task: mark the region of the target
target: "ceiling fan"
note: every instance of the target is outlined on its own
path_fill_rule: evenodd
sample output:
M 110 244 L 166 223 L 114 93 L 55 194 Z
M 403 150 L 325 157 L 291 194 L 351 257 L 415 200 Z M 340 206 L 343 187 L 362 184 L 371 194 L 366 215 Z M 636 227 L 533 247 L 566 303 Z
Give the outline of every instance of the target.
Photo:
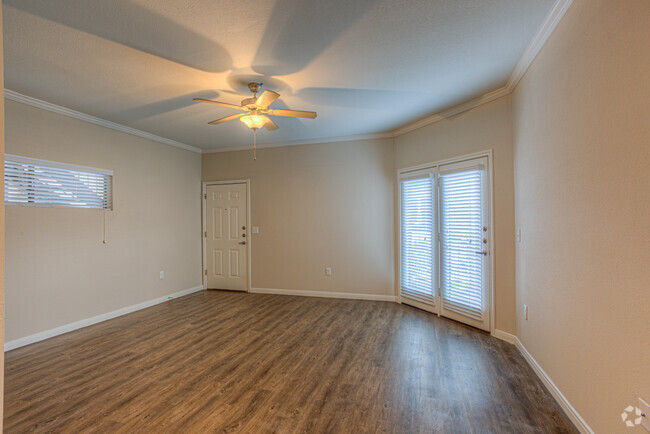
M 270 90 L 266 90 L 257 98 L 257 93 L 262 85 L 262 83 L 254 83 L 250 82 L 248 86 L 254 97 L 243 99 L 240 106 L 233 104 L 200 98 L 193 98 L 194 101 L 224 106 L 241 110 L 245 112 L 232 115 L 209 122 L 212 125 L 223 123 L 235 119 L 239 119 L 248 127 L 254 130 L 264 127 L 268 130 L 275 130 L 279 127 L 266 115 L 292 117 L 307 118 L 313 119 L 317 117 L 317 113 L 312 111 L 306 111 L 279 109 L 270 109 L 269 105 L 275 101 L 281 95 Z

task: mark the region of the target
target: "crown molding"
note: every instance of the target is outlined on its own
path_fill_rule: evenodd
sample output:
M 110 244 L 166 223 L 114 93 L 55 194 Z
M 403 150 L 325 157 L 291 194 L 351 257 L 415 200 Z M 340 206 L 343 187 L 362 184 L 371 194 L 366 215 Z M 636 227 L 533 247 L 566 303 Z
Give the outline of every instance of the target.
M 451 117 L 479 106 L 495 100 L 511 93 L 506 87 L 502 87 L 473 99 L 432 115 L 392 131 L 393 137 L 397 137 L 409 132 Z
M 341 136 L 283 142 L 256 144 L 257 149 L 313 144 L 332 143 L 350 141 L 358 141 L 388 138 L 395 138 L 412 131 L 434 123 L 438 122 L 510 94 L 512 91 L 505 87 L 502 87 L 478 97 L 429 116 L 394 130 L 382 133 L 377 133 L 358 135 Z M 204 149 L 202 154 L 250 150 L 252 145 L 240 145 L 238 146 L 222 147 L 208 150 Z
M 531 42 L 527 47 L 506 84 L 506 88 L 511 92 L 513 91 L 549 38 L 573 2 L 573 0 L 557 0 Z
M 388 132 L 358 135 L 331 137 L 272 143 L 264 143 L 256 146 L 260 149 L 288 146 L 355 141 L 389 138 L 394 138 L 423 127 L 444 120 L 512 93 L 571 5 L 574 0 L 557 0 L 531 42 L 526 49 L 508 80 L 506 85 L 483 95 Z M 217 148 L 213 149 L 203 149 L 152 134 L 76 111 L 5 89 L 4 92 L 5 98 L 102 126 L 162 143 L 197 153 L 215 153 L 248 150 L 251 145 L 243 145 Z
M 284 142 L 280 142 L 259 144 L 256 145 L 257 149 L 304 145 L 313 144 L 332 143 L 354 141 L 372 140 L 381 139 L 394 138 L 394 135 L 390 132 L 385 133 L 377 133 L 358 135 L 354 135 L 331 137 L 319 138 Z M 202 154 L 250 150 L 253 145 L 249 144 L 246 145 L 240 145 L 236 146 L 215 148 L 216 149 L 203 150 Z
M 437 113 L 392 131 L 393 137 L 397 137 L 409 132 L 443 120 L 492 101 L 512 93 L 521 79 L 543 47 L 571 5 L 574 0 L 557 0 L 520 59 L 505 86 L 476 98 L 460 104 L 449 109 Z
M 203 152 L 200 148 L 162 137 L 133 128 L 106 120 L 67 108 L 31 97 L 8 89 L 4 89 L 4 98 L 56 113 L 90 123 L 158 142 L 193 152 L 199 153 Z

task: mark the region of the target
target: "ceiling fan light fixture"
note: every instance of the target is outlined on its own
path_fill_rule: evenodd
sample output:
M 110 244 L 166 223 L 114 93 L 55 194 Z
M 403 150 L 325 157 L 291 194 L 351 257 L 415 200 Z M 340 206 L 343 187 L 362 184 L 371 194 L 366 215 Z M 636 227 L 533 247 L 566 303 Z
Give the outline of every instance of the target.
M 275 91 L 265 90 L 259 98 L 256 93 L 260 90 L 262 83 L 249 83 L 249 89 L 253 94 L 253 98 L 247 98 L 241 101 L 241 105 L 239 106 L 233 104 L 201 98 L 193 98 L 194 101 L 224 106 L 237 109 L 244 112 L 211 121 L 207 123 L 213 125 L 222 123 L 239 118 L 249 129 L 253 130 L 253 156 L 256 161 L 256 134 L 257 130 L 263 127 L 272 132 L 280 127 L 270 118 L 266 115 L 313 119 L 317 116 L 316 112 L 296 110 L 280 109 L 269 109 L 269 105 L 281 96 Z
M 248 127 L 252 129 L 257 129 L 263 127 L 267 121 L 268 118 L 266 116 L 258 115 L 248 115 L 240 118 L 241 121 Z

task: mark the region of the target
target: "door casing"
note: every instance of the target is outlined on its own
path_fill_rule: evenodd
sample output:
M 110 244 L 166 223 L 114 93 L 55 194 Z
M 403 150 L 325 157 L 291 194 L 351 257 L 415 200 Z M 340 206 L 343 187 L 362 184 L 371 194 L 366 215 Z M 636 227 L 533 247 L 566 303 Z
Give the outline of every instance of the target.
M 246 184 L 246 201 L 247 210 L 246 225 L 246 256 L 247 260 L 246 273 L 246 292 L 251 292 L 251 272 L 252 268 L 251 259 L 252 242 L 251 235 L 251 210 L 250 187 L 250 179 L 242 179 L 239 180 L 206 181 L 202 183 L 201 199 L 202 211 L 202 230 L 201 234 L 202 244 L 202 277 L 203 289 L 207 289 L 207 241 L 205 236 L 207 229 L 206 202 L 207 188 L 208 185 Z

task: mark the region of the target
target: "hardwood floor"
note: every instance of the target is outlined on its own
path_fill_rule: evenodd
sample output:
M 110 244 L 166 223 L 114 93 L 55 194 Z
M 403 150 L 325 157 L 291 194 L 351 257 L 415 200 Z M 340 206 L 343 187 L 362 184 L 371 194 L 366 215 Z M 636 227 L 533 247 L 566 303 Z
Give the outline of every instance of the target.
M 6 353 L 4 426 L 7 432 L 76 432 L 83 431 L 160 432 L 438 432 L 577 432 L 514 346 L 457 323 L 396 303 L 204 291 Z

